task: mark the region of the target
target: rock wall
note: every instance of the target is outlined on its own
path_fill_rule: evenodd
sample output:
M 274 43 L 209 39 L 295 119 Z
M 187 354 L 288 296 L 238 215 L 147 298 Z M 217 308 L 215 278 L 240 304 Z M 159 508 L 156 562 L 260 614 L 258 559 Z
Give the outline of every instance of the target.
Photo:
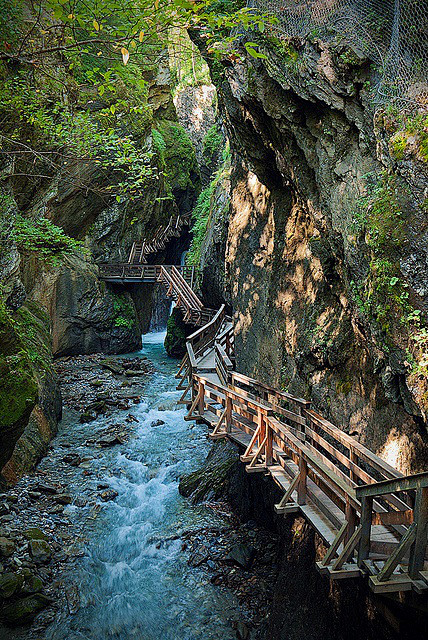
M 427 168 L 423 128 L 414 123 L 424 121 L 423 108 L 413 116 L 373 109 L 370 99 L 370 80 L 373 72 L 368 59 L 336 42 L 328 44 L 317 40 L 281 42 L 265 37 L 260 46 L 268 59 L 228 62 L 222 79 L 217 76 L 220 103 L 232 149 L 231 202 L 226 249 L 216 268 L 225 271 L 224 290 L 229 292 L 235 323 L 237 366 L 241 371 L 296 394 L 311 398 L 315 406 L 327 417 L 362 441 L 403 472 L 427 468 L 427 410 L 426 333 L 428 244 L 426 220 Z M 208 261 L 202 278 L 211 281 L 212 265 Z

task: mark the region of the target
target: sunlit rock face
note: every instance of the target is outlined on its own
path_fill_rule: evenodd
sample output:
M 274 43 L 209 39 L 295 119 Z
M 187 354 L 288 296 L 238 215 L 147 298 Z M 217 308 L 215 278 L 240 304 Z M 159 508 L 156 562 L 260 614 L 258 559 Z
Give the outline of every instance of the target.
M 371 72 L 367 61 L 360 61 L 358 69 L 342 68 L 332 52 L 320 44 L 306 45 L 305 64 L 296 72 L 287 71 L 287 63 L 279 56 L 270 56 L 268 63 L 251 60 L 228 67 L 220 95 L 232 147 L 231 208 L 225 260 L 226 275 L 235 321 L 237 362 L 240 370 L 286 390 L 312 399 L 315 408 L 403 471 L 427 468 L 426 378 L 411 373 L 407 360 L 411 328 L 399 323 L 384 333 L 357 296 L 373 268 L 373 252 L 366 235 L 355 227 L 356 212 L 364 191 L 365 175 L 392 172 L 405 196 L 400 203 L 406 223 L 402 242 L 393 255 L 384 258 L 400 263 L 401 277 L 416 307 L 423 309 L 427 306 L 426 283 L 427 249 L 426 218 L 420 211 L 427 182 L 426 164 L 410 154 L 400 163 L 391 156 L 387 131 L 378 114 L 375 123 L 363 87 Z

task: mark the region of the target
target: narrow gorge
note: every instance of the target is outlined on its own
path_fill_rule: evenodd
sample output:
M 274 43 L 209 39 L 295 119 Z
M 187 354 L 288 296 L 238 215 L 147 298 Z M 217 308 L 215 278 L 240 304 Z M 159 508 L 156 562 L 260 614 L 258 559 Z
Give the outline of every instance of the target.
M 261 1 L 109 0 L 5 0 L 0 15 L 0 640 L 156 640 L 315 640 L 424 638 L 428 619 L 428 209 L 428 8 L 411 0 L 309 0 Z

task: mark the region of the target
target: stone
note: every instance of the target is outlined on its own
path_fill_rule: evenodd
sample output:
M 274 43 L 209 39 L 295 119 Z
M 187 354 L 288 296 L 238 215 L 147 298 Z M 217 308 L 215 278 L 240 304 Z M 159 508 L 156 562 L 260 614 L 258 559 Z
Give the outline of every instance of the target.
M 44 595 L 39 593 L 37 593 L 18 600 L 13 602 L 8 603 L 3 606 L 1 612 L 1 617 L 4 622 L 10 626 L 19 626 L 31 623 L 36 614 L 51 603 L 51 599 Z
M 39 492 L 46 494 L 54 495 L 58 492 L 57 488 L 53 485 L 46 483 L 38 483 L 36 486 L 36 490 Z
M 188 563 L 193 567 L 198 567 L 204 563 L 209 559 L 209 553 L 207 548 L 205 545 L 201 545 L 197 550 L 193 552 L 189 558 Z
M 52 553 L 49 544 L 44 540 L 30 540 L 29 545 L 30 554 L 33 560 L 38 564 L 45 564 L 50 561 Z
M 81 460 L 81 458 L 78 454 L 74 453 L 72 453 L 64 456 L 62 459 L 66 463 L 76 467 L 80 464 Z
M 98 443 L 100 446 L 105 448 L 124 443 L 124 441 L 122 437 L 118 435 L 114 435 L 110 436 L 106 436 L 98 441 Z
M 93 411 L 84 411 L 84 412 L 80 414 L 79 420 L 81 424 L 88 423 L 93 421 L 97 418 L 97 414 Z
M 48 536 L 42 531 L 38 528 L 32 527 L 33 528 L 29 528 L 24 531 L 24 535 L 27 539 L 32 540 L 43 540 L 47 541 L 48 540 Z
M 25 575 L 24 584 L 20 592 L 27 595 L 38 593 L 42 591 L 43 587 L 43 583 L 40 577 L 33 574 L 27 570 L 29 572 Z
M 107 489 L 100 494 L 100 498 L 105 502 L 113 500 L 118 496 L 118 492 L 112 489 Z
M 224 560 L 234 563 L 246 570 L 250 569 L 255 556 L 256 550 L 252 546 L 241 543 L 237 543 L 230 550 L 228 554 L 224 558 Z
M 42 496 L 42 494 L 38 491 L 28 491 L 28 495 L 30 498 L 31 499 L 35 501 L 36 500 L 40 499 Z
M 124 372 L 126 377 L 136 377 L 140 376 L 145 375 L 145 372 L 140 370 L 129 369 Z
M 55 496 L 54 495 L 54 500 L 59 504 L 63 505 L 67 505 L 72 503 L 72 498 L 70 495 L 66 494 L 59 494 Z
M 9 514 L 10 510 L 10 509 L 9 505 L 5 502 L 1 502 L 3 503 L 0 503 L 0 516 Z
M 9 557 L 14 553 L 15 547 L 15 543 L 9 538 L 4 537 L 0 537 L 0 557 L 5 557 L 5 558 Z
M 20 591 L 23 585 L 24 581 L 24 577 L 17 573 L 8 572 L 0 575 L 0 597 L 7 599 L 11 597 L 16 593 Z
M 234 630 L 235 628 L 237 640 L 248 640 L 250 636 L 250 632 L 248 626 L 244 623 L 241 621 L 237 621 L 233 623 Z
M 108 370 L 116 375 L 122 375 L 124 371 L 122 366 L 121 366 L 117 363 L 111 360 L 105 359 L 107 360 L 104 360 L 100 363 L 103 368 Z
M 153 427 L 161 426 L 161 425 L 165 424 L 165 421 L 161 419 L 156 419 L 158 420 L 153 421 L 150 426 Z

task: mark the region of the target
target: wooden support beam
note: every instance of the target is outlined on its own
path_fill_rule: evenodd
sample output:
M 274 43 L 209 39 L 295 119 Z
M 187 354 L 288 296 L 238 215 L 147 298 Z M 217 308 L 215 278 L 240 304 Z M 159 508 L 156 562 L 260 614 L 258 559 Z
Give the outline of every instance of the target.
M 428 487 L 424 487 L 417 490 L 414 513 L 414 518 L 417 526 L 415 538 L 410 550 L 409 574 L 411 578 L 418 579 L 419 572 L 423 570 L 427 545 L 428 519 Z
M 361 534 L 358 553 L 358 566 L 363 569 L 364 562 L 369 558 L 370 550 L 370 542 L 372 521 L 373 497 L 363 497 L 361 504 L 361 513 L 360 520 Z
M 408 548 L 415 541 L 416 536 L 417 525 L 415 521 L 409 528 L 394 551 L 390 556 L 377 576 L 379 582 L 387 581 L 391 576 L 397 566 L 404 556 Z
M 298 495 L 297 502 L 300 505 L 304 505 L 306 502 L 306 486 L 308 469 L 306 460 L 302 457 L 300 457 L 299 462 L 299 480 L 297 490 Z
M 332 570 L 336 571 L 341 568 L 344 563 L 351 557 L 356 547 L 359 542 L 361 535 L 361 525 L 356 528 L 353 534 L 346 544 L 336 560 L 332 566 Z
M 324 567 L 328 565 L 330 561 L 333 557 L 340 545 L 344 539 L 347 529 L 348 523 L 345 521 L 340 529 L 337 534 L 333 542 L 330 546 L 325 555 L 319 564 L 320 567 Z
M 276 513 L 286 513 L 286 508 L 288 501 L 291 497 L 296 487 L 299 480 L 299 474 L 297 474 L 291 482 L 289 487 L 279 503 L 274 506 Z

